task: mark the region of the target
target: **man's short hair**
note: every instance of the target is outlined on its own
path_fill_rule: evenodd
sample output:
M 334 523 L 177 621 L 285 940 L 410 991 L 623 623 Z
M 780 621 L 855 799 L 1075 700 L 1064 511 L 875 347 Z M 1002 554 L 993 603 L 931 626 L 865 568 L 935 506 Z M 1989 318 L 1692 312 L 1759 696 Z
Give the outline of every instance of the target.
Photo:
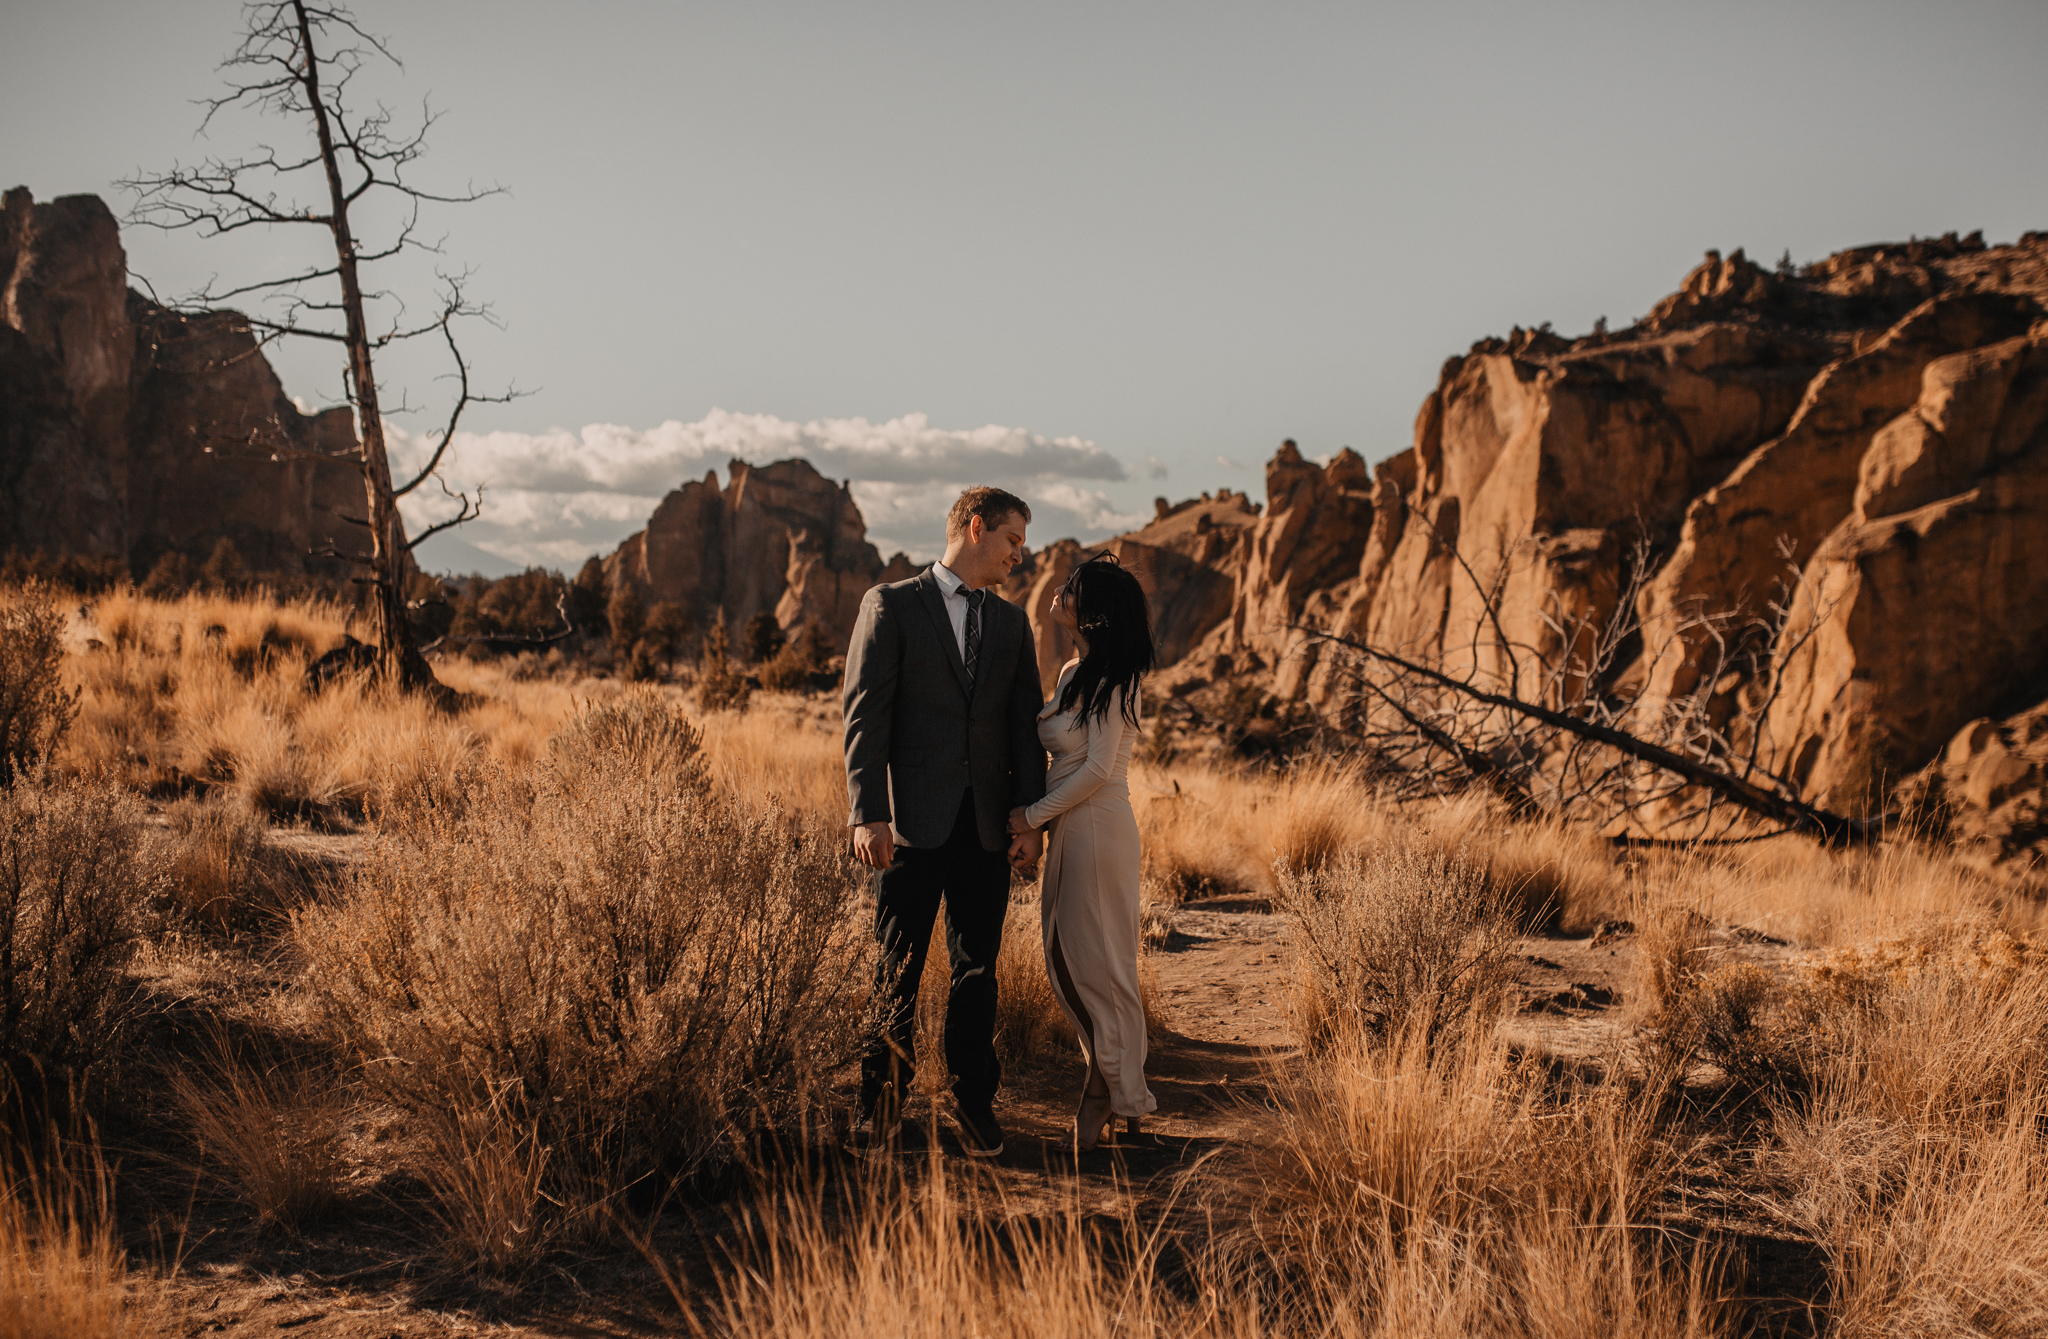
M 985 529 L 994 529 L 1010 516 L 1017 515 L 1028 525 L 1033 517 L 1028 504 L 1012 493 L 990 486 L 974 486 L 963 491 L 950 510 L 947 518 L 946 531 L 949 540 L 964 535 L 968 528 L 969 519 L 977 516 L 982 519 Z

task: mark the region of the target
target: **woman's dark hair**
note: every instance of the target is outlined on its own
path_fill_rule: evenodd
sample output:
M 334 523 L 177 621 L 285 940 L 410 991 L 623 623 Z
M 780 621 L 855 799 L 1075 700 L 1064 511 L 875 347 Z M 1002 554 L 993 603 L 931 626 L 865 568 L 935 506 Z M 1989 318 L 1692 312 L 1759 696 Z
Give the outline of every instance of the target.
M 1131 725 L 1138 725 L 1138 683 L 1155 665 L 1155 655 L 1146 597 L 1136 577 L 1122 567 L 1113 553 L 1106 551 L 1076 566 L 1063 588 L 1089 649 L 1059 698 L 1058 711 L 1065 712 L 1080 704 L 1083 724 L 1091 717 L 1105 720 L 1116 689 L 1124 689 L 1123 713 Z

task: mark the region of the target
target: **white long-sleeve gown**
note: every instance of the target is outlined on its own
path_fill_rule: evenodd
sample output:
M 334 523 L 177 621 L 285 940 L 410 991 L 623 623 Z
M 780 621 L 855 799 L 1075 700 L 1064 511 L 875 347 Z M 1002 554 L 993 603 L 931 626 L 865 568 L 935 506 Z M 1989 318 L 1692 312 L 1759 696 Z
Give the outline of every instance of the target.
M 1146 1029 L 1137 976 L 1140 941 L 1140 842 L 1126 777 L 1138 729 L 1125 718 L 1122 691 L 1115 693 L 1105 717 L 1079 721 L 1079 708 L 1061 712 L 1056 706 L 1079 661 L 1070 661 L 1038 720 L 1038 736 L 1051 755 L 1047 796 L 1027 808 L 1026 819 L 1036 827 L 1052 822 L 1041 881 L 1042 924 L 1048 973 L 1085 1049 L 1107 1079 L 1115 1115 L 1133 1117 L 1153 1112 L 1158 1104 L 1145 1083 Z M 1086 1020 L 1062 984 L 1058 966 L 1061 958 Z

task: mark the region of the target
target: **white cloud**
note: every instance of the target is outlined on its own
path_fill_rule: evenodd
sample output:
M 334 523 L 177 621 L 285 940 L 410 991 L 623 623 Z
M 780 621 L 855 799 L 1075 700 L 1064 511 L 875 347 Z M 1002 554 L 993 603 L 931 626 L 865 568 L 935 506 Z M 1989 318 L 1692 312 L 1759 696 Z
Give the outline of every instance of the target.
M 658 500 L 685 482 L 722 469 L 734 456 L 759 465 L 792 457 L 806 459 L 830 478 L 850 480 L 874 541 L 885 555 L 899 548 L 925 559 L 943 547 L 943 516 L 961 487 L 973 482 L 1005 485 L 1047 511 L 1033 528 L 1037 534 L 1106 533 L 1140 523 L 1115 511 L 1106 496 L 1074 481 L 1114 483 L 1128 478 L 1121 461 L 1091 441 L 1075 437 L 1050 438 L 1015 427 L 936 429 L 922 413 L 876 423 L 860 418 L 792 422 L 772 416 L 715 411 L 693 424 L 670 421 L 645 431 L 607 424 L 538 433 L 458 433 L 443 468 L 452 488 L 486 488 L 485 515 L 456 532 L 466 541 L 513 562 L 569 567 L 590 553 L 606 551 L 642 526 Z M 431 452 L 431 441 L 388 423 L 387 434 L 395 466 L 417 468 Z M 414 529 L 452 513 L 453 504 L 430 485 L 407 499 L 405 511 Z
M 1168 467 L 1155 455 L 1148 455 L 1146 474 L 1148 478 L 1155 480 L 1162 480 L 1167 478 L 1169 473 Z
M 1034 524 L 1043 528 L 1051 518 L 1044 514 L 1047 510 L 1070 519 L 1070 524 L 1055 526 L 1058 530 L 1077 529 L 1085 533 L 1115 532 L 1133 529 L 1145 523 L 1148 517 L 1117 512 L 1105 494 L 1099 491 L 1084 489 L 1066 481 L 1043 485 L 1026 496 L 1034 505 Z
M 1219 453 L 1215 458 L 1217 464 L 1224 468 L 1232 470 L 1240 470 L 1244 468 L 1241 464 Z

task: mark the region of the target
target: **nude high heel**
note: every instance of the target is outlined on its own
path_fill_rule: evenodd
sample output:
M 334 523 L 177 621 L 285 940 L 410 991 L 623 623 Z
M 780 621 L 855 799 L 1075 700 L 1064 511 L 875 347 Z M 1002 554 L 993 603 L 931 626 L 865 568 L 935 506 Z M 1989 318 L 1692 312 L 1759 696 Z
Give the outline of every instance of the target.
M 1090 1151 L 1097 1147 L 1106 1126 L 1112 1118 L 1112 1099 L 1106 1083 L 1099 1072 L 1091 1068 L 1089 1081 L 1080 1100 L 1075 1123 L 1075 1142 L 1077 1150 L 1083 1152 Z M 1097 1084 L 1102 1085 L 1099 1095 L 1094 1091 Z

